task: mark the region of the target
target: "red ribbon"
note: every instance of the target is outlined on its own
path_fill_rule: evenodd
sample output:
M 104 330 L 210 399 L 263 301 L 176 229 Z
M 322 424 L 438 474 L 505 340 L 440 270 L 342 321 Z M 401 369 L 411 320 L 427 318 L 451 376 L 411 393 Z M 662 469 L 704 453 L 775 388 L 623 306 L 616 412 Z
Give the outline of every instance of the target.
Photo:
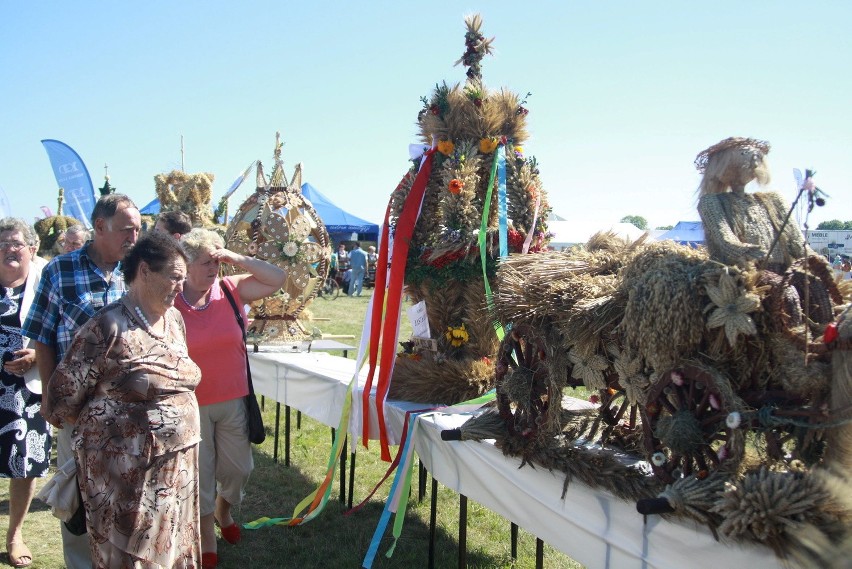
M 376 386 L 377 391 L 375 400 L 382 460 L 391 461 L 384 411 L 384 404 L 389 390 L 395 357 L 405 272 L 411 240 L 431 172 L 435 151 L 434 147 L 426 152 L 420 169 L 405 200 L 395 227 L 390 272 L 385 295 L 386 270 L 377 271 L 371 319 L 370 349 L 368 374 L 362 395 L 363 415 L 362 441 L 366 448 L 369 434 L 369 401 L 378 358 L 379 372 Z M 384 221 L 378 267 L 387 267 L 388 255 L 390 203 Z M 379 339 L 382 347 L 379 357 Z

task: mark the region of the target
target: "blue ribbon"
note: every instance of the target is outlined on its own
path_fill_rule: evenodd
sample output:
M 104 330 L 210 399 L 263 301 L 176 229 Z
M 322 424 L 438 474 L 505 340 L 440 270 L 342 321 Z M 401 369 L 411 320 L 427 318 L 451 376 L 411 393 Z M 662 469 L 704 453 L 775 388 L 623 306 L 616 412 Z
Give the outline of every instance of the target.
M 507 236 L 508 232 L 507 212 L 506 153 L 505 145 L 501 144 L 497 150 L 498 178 L 498 212 L 499 234 L 499 253 L 500 257 L 504 257 L 508 256 L 508 240 Z

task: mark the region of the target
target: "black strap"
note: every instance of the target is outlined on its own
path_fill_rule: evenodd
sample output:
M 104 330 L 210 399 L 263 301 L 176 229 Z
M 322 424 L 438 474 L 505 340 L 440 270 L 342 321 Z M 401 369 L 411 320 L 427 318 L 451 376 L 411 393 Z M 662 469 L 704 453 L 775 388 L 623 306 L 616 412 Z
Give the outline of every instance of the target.
M 236 318 L 242 332 L 244 343 L 246 339 L 246 329 L 242 314 L 233 296 L 222 280 L 220 280 L 219 283 L 224 294 L 233 308 Z M 254 395 L 254 392 L 248 356 L 248 350 L 246 350 L 246 369 L 249 392 L 250 395 Z

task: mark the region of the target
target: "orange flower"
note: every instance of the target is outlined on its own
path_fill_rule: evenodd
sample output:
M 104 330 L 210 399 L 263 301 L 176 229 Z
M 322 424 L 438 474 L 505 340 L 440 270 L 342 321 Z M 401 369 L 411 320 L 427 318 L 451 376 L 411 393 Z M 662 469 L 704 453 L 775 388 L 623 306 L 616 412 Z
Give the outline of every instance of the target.
M 452 154 L 454 150 L 454 145 L 451 141 L 447 140 L 439 140 L 437 147 L 438 151 L 443 154 L 448 156 Z
M 459 194 L 461 190 L 464 186 L 464 183 L 458 179 L 454 179 L 449 182 L 448 188 L 451 194 Z
M 484 154 L 492 153 L 497 148 L 498 144 L 498 140 L 492 137 L 490 138 L 484 138 L 480 140 L 479 147 L 480 152 Z

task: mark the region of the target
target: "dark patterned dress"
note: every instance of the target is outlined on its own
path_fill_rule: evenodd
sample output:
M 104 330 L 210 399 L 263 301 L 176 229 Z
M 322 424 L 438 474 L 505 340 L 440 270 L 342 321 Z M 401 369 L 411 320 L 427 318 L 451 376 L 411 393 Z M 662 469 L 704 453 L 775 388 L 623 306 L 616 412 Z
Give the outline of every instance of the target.
M 192 568 L 200 566 L 200 539 L 197 459 L 200 425 L 194 389 L 200 380 L 200 370 L 188 357 L 183 320 L 177 310 L 170 307 L 165 316 L 168 329 L 165 338 L 154 337 L 128 306 L 127 297 L 106 307 L 79 331 L 45 391 L 45 408 L 52 420 L 73 421 L 72 442 L 78 465 L 78 479 L 82 486 L 93 564 L 97 567 L 147 567 Z
M 41 394 L 32 393 L 26 386 L 24 377 L 10 374 L 0 368 L 0 478 L 25 478 L 42 477 L 48 473 L 51 441 L 49 426 L 40 414 Z M 0 287 L 0 347 L 3 363 L 12 358 L 15 351 L 22 349 L 20 307 L 25 285 L 12 288 Z

